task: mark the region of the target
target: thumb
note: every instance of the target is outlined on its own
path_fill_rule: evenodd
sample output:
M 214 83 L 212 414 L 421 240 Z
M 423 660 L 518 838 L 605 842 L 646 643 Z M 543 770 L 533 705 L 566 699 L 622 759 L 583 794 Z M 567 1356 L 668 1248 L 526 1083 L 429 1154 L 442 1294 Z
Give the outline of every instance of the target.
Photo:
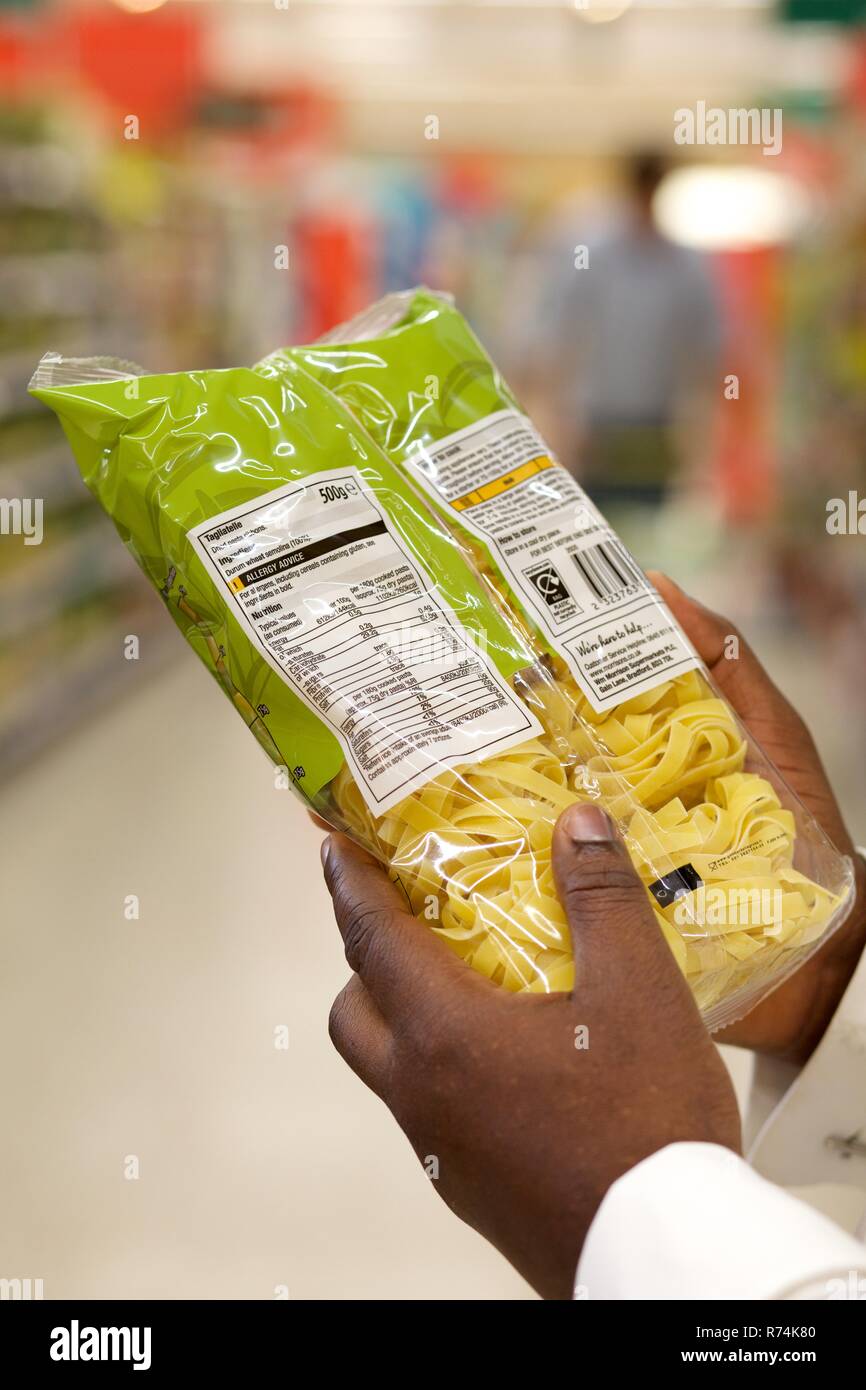
M 785 728 L 802 725 L 799 716 L 770 678 L 747 641 L 729 619 L 712 611 L 686 594 L 674 581 L 660 572 L 650 571 L 649 577 L 729 701 L 744 721 L 750 726 L 758 722 L 784 722 Z
M 623 983 L 626 977 L 638 986 L 646 982 L 647 972 L 657 975 L 658 968 L 680 973 L 654 918 L 645 887 L 633 867 L 624 844 L 610 816 L 594 803 L 575 803 L 562 813 L 555 828 L 552 846 L 552 864 L 558 892 L 569 922 L 579 989 L 592 980 Z

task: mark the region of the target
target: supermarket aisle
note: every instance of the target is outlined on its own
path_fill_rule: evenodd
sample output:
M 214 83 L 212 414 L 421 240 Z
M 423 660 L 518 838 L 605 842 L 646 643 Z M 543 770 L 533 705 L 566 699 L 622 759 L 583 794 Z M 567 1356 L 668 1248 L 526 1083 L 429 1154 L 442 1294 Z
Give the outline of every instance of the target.
M 0 838 L 6 854 L 6 951 L 0 991 L 0 1079 L 4 1117 L 0 1162 L 1 1275 L 44 1279 L 45 1297 L 272 1298 L 276 1285 L 287 1285 L 291 1298 L 526 1298 L 531 1292 L 504 1262 L 440 1203 L 386 1111 L 355 1079 L 332 1049 L 325 1030 L 329 1004 L 347 973 L 317 864 L 319 835 L 287 793 L 275 790 L 271 768 L 203 670 L 185 659 L 19 778 L 0 802 Z M 125 898 L 139 895 L 140 920 L 125 920 Z M 288 1052 L 273 1046 L 277 1026 L 289 1027 Z M 130 1154 L 140 1161 L 138 1181 L 123 1177 Z

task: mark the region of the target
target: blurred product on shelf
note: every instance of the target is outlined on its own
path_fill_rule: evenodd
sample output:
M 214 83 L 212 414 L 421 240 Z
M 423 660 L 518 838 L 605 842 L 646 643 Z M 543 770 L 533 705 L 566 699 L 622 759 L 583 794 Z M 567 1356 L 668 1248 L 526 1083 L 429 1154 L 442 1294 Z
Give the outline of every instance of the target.
M 108 335 L 120 309 L 108 226 L 87 185 L 87 169 L 42 110 L 0 107 L 0 495 L 4 500 L 4 533 L 0 561 L 4 600 L 0 621 L 0 769 L 7 772 L 123 686 L 131 671 L 122 659 L 124 639 L 132 630 L 144 641 L 156 610 L 131 567 L 111 543 L 111 531 L 84 497 L 61 440 L 41 411 L 33 410 L 24 389 L 34 356 L 48 340 L 74 353 L 92 351 Z M 160 628 L 154 624 L 154 643 L 165 645 Z

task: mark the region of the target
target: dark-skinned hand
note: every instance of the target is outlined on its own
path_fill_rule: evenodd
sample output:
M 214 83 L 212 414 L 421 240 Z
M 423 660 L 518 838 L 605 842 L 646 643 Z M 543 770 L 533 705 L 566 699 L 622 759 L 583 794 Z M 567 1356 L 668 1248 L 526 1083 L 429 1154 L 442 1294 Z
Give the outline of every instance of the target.
M 545 1298 L 568 1298 L 589 1225 L 610 1185 L 630 1167 L 673 1141 L 707 1141 L 739 1151 L 740 1127 L 733 1085 L 656 923 L 643 888 L 608 817 L 597 806 L 570 806 L 558 820 L 553 842 L 553 865 L 559 893 L 567 912 L 576 962 L 576 987 L 571 994 L 509 994 L 466 966 L 427 927 L 406 912 L 400 894 L 373 857 L 336 832 L 323 842 L 324 871 L 353 976 L 333 1005 L 329 1026 L 336 1048 L 361 1079 L 388 1105 L 451 1210 L 487 1238 Z
M 730 705 L 840 852 L 852 856 L 857 878 L 857 898 L 848 919 L 811 959 L 740 1021 L 715 1034 L 716 1040 L 803 1063 L 821 1039 L 857 965 L 866 942 L 866 866 L 855 849 L 807 726 L 768 676 L 748 644 L 729 621 L 692 600 L 666 575 L 650 572 L 650 577 L 698 652 Z M 732 650 L 738 653 L 732 660 L 726 654 Z

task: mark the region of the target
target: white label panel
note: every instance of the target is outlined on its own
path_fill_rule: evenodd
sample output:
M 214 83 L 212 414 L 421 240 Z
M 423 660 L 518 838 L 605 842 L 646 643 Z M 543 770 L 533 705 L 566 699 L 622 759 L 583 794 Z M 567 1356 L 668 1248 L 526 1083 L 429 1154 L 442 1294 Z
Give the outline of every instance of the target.
M 462 526 L 487 544 L 528 614 L 562 656 L 592 706 L 601 713 L 701 663 L 668 609 L 613 531 L 571 475 L 557 463 L 528 419 L 517 411 L 502 410 L 433 444 L 417 445 L 405 462 L 416 481 Z
M 191 542 L 250 640 L 292 689 L 336 735 L 369 807 L 379 815 L 435 776 L 442 767 L 479 761 L 538 735 L 540 726 L 465 628 L 400 537 L 380 503 L 354 467 L 327 471 L 303 482 L 289 484 L 214 517 L 189 532 Z

